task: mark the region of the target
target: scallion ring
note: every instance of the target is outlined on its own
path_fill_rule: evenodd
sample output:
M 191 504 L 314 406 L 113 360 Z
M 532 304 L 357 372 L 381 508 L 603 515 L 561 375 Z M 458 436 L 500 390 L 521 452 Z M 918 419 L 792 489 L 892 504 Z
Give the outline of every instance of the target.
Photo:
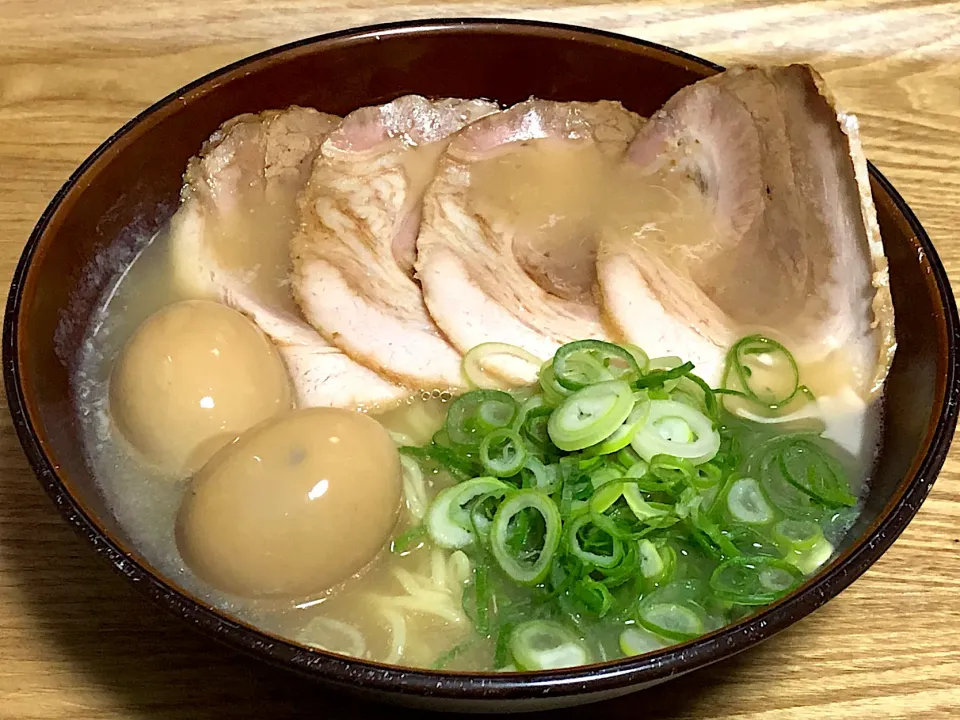
M 707 416 L 686 404 L 668 400 L 651 400 L 646 422 L 638 431 L 631 443 L 634 449 L 648 462 L 656 455 L 668 455 L 689 460 L 696 466 L 712 459 L 717 453 L 720 447 L 720 434 Z M 681 425 L 684 431 L 679 431 Z
M 722 599 L 744 605 L 767 605 L 785 594 L 802 581 L 803 575 L 794 565 L 778 559 L 764 556 L 740 556 L 726 559 L 715 569 L 710 579 L 710 585 L 716 595 Z
M 645 422 L 649 407 L 649 402 L 645 398 L 643 402 L 637 401 L 624 423 L 610 435 L 602 441 L 583 450 L 584 456 L 606 455 L 616 453 L 629 446 L 639 427 Z
M 565 530 L 570 554 L 579 560 L 587 567 L 608 568 L 616 566 L 622 559 L 624 550 L 622 542 L 616 537 L 594 524 L 590 515 L 583 515 L 570 522 Z
M 521 472 L 523 488 L 534 488 L 549 494 L 555 490 L 559 481 L 557 465 L 545 465 L 536 455 L 528 454 Z
M 466 547 L 475 541 L 475 536 L 468 506 L 480 496 L 495 494 L 505 497 L 514 490 L 511 486 L 494 477 L 478 477 L 442 490 L 434 499 L 427 511 L 425 522 L 430 538 L 440 547 L 454 549 Z
M 496 342 L 485 342 L 474 347 L 464 355 L 462 363 L 462 372 L 472 387 L 483 389 L 502 389 L 503 383 L 499 378 L 505 378 L 512 384 L 528 383 L 534 380 L 543 361 L 522 348 L 514 345 Z
M 552 560 L 561 540 L 561 515 L 556 505 L 550 497 L 540 491 L 529 489 L 518 491 L 509 496 L 500 506 L 494 518 L 490 531 L 490 545 L 494 556 L 503 571 L 518 584 L 533 585 L 541 581 L 547 574 Z M 508 545 L 508 537 L 512 528 L 511 524 L 525 511 L 534 511 L 542 517 L 544 525 L 542 544 L 531 554 L 536 557 L 531 561 L 527 558 L 518 557 Z
M 625 656 L 634 656 L 656 651 L 669 646 L 671 642 L 641 627 L 631 626 L 624 629 L 619 636 L 619 647 Z
M 636 483 L 622 483 L 622 494 L 626 501 L 630 509 L 637 518 L 643 521 L 658 517 L 665 516 L 670 514 L 670 506 L 660 503 L 653 502 L 646 499 Z
M 654 543 L 648 539 L 640 539 L 638 548 L 640 555 L 640 564 L 641 574 L 646 578 L 651 580 L 659 577 L 664 573 L 666 566 L 663 558 Z
M 819 524 L 811 520 L 786 518 L 774 525 L 773 534 L 776 541 L 788 551 L 803 552 L 810 550 L 823 538 L 823 533 Z
M 582 665 L 589 663 L 589 654 L 584 644 L 572 630 L 557 622 L 548 620 L 532 620 L 517 625 L 510 634 L 509 648 L 518 669 L 529 671 L 548 670 Z
M 645 372 L 648 370 L 650 362 L 650 357 L 643 349 L 636 345 L 630 344 L 624 344 L 622 347 L 633 356 L 641 373 Z
M 516 417 L 519 407 L 515 399 L 508 393 L 498 390 L 474 390 L 461 395 L 452 402 L 448 411 L 445 428 L 452 445 L 464 447 L 478 447 L 485 436 L 496 429 L 510 427 Z
M 618 380 L 598 383 L 579 390 L 564 400 L 552 413 L 548 425 L 548 432 L 553 443 L 562 450 L 568 451 L 581 450 L 605 439 L 621 426 L 631 413 L 635 403 L 633 392 L 627 382 Z
M 754 525 L 762 525 L 772 522 L 775 516 L 774 511 L 761 489 L 759 484 L 755 479 L 747 477 L 735 480 L 727 490 L 727 508 L 730 514 L 736 521 Z
M 651 632 L 663 637 L 676 641 L 686 641 L 703 634 L 705 628 L 702 613 L 686 604 L 671 602 L 659 602 L 642 605 L 638 618 L 642 626 Z
M 480 462 L 488 473 L 493 476 L 502 478 L 511 477 L 519 473 L 527 460 L 528 452 L 524 443 L 517 431 L 505 428 L 501 428 L 490 433 L 484 438 L 480 445 L 479 452 Z
M 545 404 L 551 407 L 556 407 L 568 396 L 573 392 L 558 383 L 554 372 L 552 360 L 545 362 L 541 368 L 538 381 L 542 391 Z
M 639 377 L 640 371 L 636 358 L 627 349 L 607 342 L 596 340 L 584 340 L 563 345 L 556 353 L 553 362 L 553 371 L 557 382 L 564 388 L 575 391 L 600 382 L 621 379 L 632 381 Z
M 728 353 L 722 383 L 725 390 L 771 409 L 781 409 L 794 398 L 800 389 L 799 370 L 793 355 L 781 343 L 761 335 L 757 334 L 742 338 L 733 345 Z
M 662 357 L 650 359 L 647 370 L 634 384 L 637 389 L 650 388 L 661 388 L 667 392 L 672 391 L 677 386 L 679 379 L 691 372 L 695 365 L 691 362 L 683 362 L 681 358 L 673 356 Z

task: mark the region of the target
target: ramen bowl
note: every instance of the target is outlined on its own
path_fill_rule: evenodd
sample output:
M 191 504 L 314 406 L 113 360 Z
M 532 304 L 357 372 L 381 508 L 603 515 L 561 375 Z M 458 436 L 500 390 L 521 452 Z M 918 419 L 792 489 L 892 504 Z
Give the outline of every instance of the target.
M 957 419 L 957 311 L 945 272 L 923 228 L 891 184 L 871 165 L 870 171 L 879 222 L 889 263 L 899 348 L 886 385 L 886 422 L 864 509 L 833 560 L 794 592 L 753 616 L 692 641 L 633 658 L 539 673 L 463 673 L 396 667 L 341 656 L 302 646 L 249 626 L 212 607 L 151 566 L 111 514 L 85 461 L 71 378 L 86 327 L 100 297 L 137 240 L 157 232 L 177 209 L 184 166 L 221 122 L 241 113 L 297 104 L 339 114 L 412 92 L 428 96 L 486 97 L 508 105 L 533 96 L 556 100 L 616 100 L 644 116 L 656 111 L 677 89 L 721 70 L 718 66 L 678 51 L 626 37 L 576 27 L 517 21 L 460 20 L 414 22 L 363 28 L 310 39 L 261 53 L 208 75 L 158 102 L 106 141 L 75 172 L 46 209 L 27 243 L 14 277 L 6 309 L 3 346 L 6 391 L 17 433 L 36 475 L 65 518 L 88 540 L 92 549 L 160 605 L 213 638 L 264 661 L 340 689 L 359 692 L 387 701 L 439 709 L 500 712 L 542 709 L 596 701 L 649 687 L 729 657 L 766 639 L 817 609 L 855 580 L 888 549 L 920 507 L 946 457 Z

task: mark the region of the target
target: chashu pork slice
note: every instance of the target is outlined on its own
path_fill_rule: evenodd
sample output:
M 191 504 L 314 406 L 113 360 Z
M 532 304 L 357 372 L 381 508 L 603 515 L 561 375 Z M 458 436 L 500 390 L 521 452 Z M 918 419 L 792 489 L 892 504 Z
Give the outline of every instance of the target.
M 620 159 L 642 120 L 615 102 L 580 103 L 530 100 L 470 125 L 450 143 L 424 201 L 423 220 L 417 242 L 417 273 L 431 316 L 461 353 L 487 341 L 513 344 L 542 359 L 550 358 L 561 344 L 577 339 L 608 337 L 595 298 L 595 234 L 591 222 L 594 186 L 592 180 L 603 176 L 605 166 Z M 515 381 L 532 379 L 521 364 L 499 361 L 490 369 Z
M 649 222 L 630 231 L 606 229 L 599 249 L 597 269 L 604 311 L 623 337 L 653 354 L 675 354 L 693 360 L 699 373 L 712 384 L 720 383 L 726 350 L 739 336 L 755 331 L 770 333 L 787 343 L 802 364 L 839 364 L 853 371 L 848 382 L 865 402 L 880 390 L 894 354 L 893 312 L 887 269 L 855 116 L 838 111 L 820 76 L 807 65 L 734 68 L 682 89 L 653 116 L 631 145 L 627 161 L 656 191 L 668 186 L 683 212 L 652 213 Z
M 436 169 L 437 162 L 452 135 L 476 119 L 497 112 L 497 106 L 486 101 L 450 99 L 432 101 L 411 94 L 379 107 L 362 108 L 349 115 L 325 141 L 300 201 L 301 228 L 291 244 L 294 292 L 307 320 L 354 360 L 409 386 L 425 390 L 463 387 L 461 353 L 447 341 L 428 313 L 412 271 L 423 194 Z
M 291 375 L 299 406 L 378 407 L 391 405 L 410 392 L 349 359 L 305 321 L 291 297 L 289 285 L 289 243 L 297 224 L 296 197 L 309 176 L 309 170 L 323 140 L 339 125 L 341 119 L 306 108 L 292 107 L 286 110 L 241 115 L 226 122 L 208 141 L 186 169 L 181 206 L 171 222 L 171 259 L 176 286 L 184 296 L 216 298 L 249 316 L 276 343 Z

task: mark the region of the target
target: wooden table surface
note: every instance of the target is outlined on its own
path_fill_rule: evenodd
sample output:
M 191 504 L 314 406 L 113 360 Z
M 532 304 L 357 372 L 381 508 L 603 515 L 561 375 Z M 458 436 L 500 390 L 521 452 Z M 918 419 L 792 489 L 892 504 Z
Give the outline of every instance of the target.
M 954 283 L 960 279 L 960 3 L 861 1 L 782 3 L 761 1 L 583 2 L 572 0 L 407 1 L 349 0 L 0 0 L 0 277 L 6 285 L 29 232 L 47 202 L 78 163 L 116 128 L 154 101 L 200 75 L 253 52 L 310 35 L 372 22 L 442 16 L 502 16 L 546 19 L 608 29 L 671 45 L 719 61 L 810 61 L 822 71 L 842 102 L 860 115 L 867 154 L 902 192 L 930 233 Z M 31 475 L 4 409 L 0 418 L 0 720 L 125 718 L 202 719 L 385 716 L 412 718 L 424 715 L 360 703 L 328 693 L 214 646 L 149 603 L 91 552 L 62 520 Z M 952 455 L 921 512 L 896 544 L 863 578 L 820 611 L 753 651 L 664 687 L 588 710 L 608 718 L 774 719 L 960 718 L 960 447 Z M 582 710 L 552 716 L 576 718 Z

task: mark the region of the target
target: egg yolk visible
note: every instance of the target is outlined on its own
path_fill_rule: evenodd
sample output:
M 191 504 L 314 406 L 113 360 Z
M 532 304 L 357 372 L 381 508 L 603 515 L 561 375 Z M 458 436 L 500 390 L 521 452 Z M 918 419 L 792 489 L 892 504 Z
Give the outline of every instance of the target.
M 176 535 L 178 548 L 187 565 L 202 579 L 222 591 L 249 598 L 301 598 L 323 592 L 354 575 L 371 562 L 387 542 L 397 522 L 402 490 L 399 451 L 386 430 L 375 420 L 359 412 L 333 408 L 297 409 L 261 424 L 218 452 L 196 475 L 186 493 L 177 518 Z
M 168 306 L 151 315 L 132 335 L 115 363 L 110 382 L 110 414 L 123 436 L 150 461 L 171 472 L 190 474 L 218 449 L 258 423 L 292 407 L 292 391 L 288 374 L 276 348 L 254 323 L 240 313 L 224 305 L 209 301 L 183 301 Z

